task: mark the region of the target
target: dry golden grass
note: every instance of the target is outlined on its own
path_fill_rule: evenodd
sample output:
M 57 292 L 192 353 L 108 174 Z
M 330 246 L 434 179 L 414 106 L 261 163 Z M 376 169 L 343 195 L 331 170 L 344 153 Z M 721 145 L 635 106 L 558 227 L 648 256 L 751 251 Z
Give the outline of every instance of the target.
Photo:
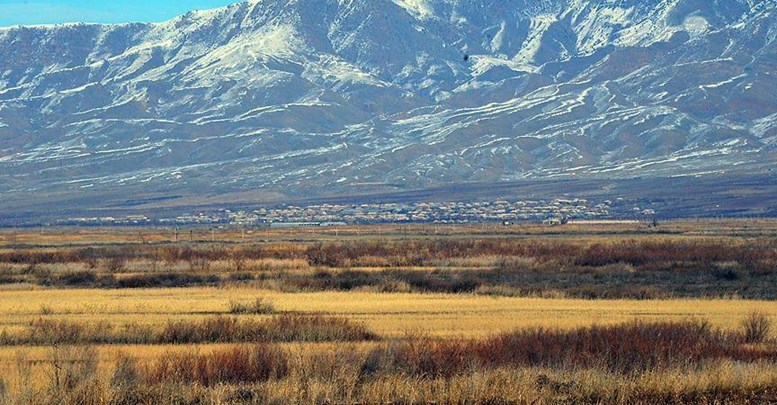
M 401 336 L 407 331 L 423 331 L 436 336 L 458 337 L 483 336 L 519 328 L 542 326 L 554 328 L 570 328 L 595 324 L 610 324 L 633 320 L 681 320 L 691 318 L 706 318 L 714 325 L 731 330 L 739 328 L 742 317 L 752 312 L 777 313 L 777 302 L 733 300 L 591 300 L 497 297 L 470 295 L 352 292 L 286 293 L 246 288 L 188 288 L 180 289 L 83 290 L 50 290 L 4 291 L 0 296 L 0 330 L 19 328 L 40 317 L 86 322 L 104 321 L 119 324 L 139 323 L 160 326 L 172 319 L 197 319 L 230 312 L 230 301 L 250 301 L 261 296 L 273 303 L 277 311 L 332 314 L 363 322 L 374 331 L 385 336 Z
M 356 292 L 285 293 L 245 288 L 183 288 L 173 289 L 101 290 L 49 290 L 4 291 L 0 296 L 0 329 L 15 330 L 38 318 L 57 319 L 87 323 L 102 322 L 164 325 L 168 320 L 199 319 L 230 311 L 230 302 L 266 298 L 280 311 L 335 314 L 366 323 L 369 328 L 384 336 L 403 337 L 407 331 L 421 331 L 448 338 L 484 336 L 513 329 L 535 326 L 566 329 L 595 324 L 609 324 L 632 320 L 679 320 L 702 317 L 727 330 L 739 330 L 741 320 L 750 312 L 777 313 L 777 303 L 760 301 L 712 300 L 608 301 L 493 297 L 441 294 L 387 294 Z M 282 345 L 291 355 L 292 369 L 287 377 L 242 387 L 223 385 L 209 388 L 187 385 L 151 388 L 165 391 L 147 394 L 165 403 L 168 393 L 207 399 L 206 403 L 229 403 L 236 393 L 250 392 L 255 403 L 350 403 L 485 403 L 541 403 L 576 402 L 647 404 L 672 400 L 679 403 L 695 403 L 716 397 L 718 402 L 745 400 L 750 394 L 759 402 L 769 398 L 777 384 L 777 367 L 770 362 L 742 363 L 721 360 L 696 368 L 674 369 L 630 375 L 614 374 L 598 369 L 560 370 L 537 367 L 487 369 L 446 378 L 425 379 L 399 374 L 363 381 L 358 378 L 358 371 L 342 353 L 366 353 L 381 342 L 348 343 L 295 343 Z M 1 347 L 0 354 L 1 376 L 15 403 L 49 403 L 55 357 L 80 356 L 78 349 L 43 347 Z M 93 348 L 97 379 L 84 385 L 95 403 L 103 403 L 118 392 L 108 383 L 122 355 L 130 355 L 141 365 L 151 364 L 170 353 L 213 353 L 235 345 L 207 344 L 203 345 L 102 345 Z M 81 403 L 82 397 L 69 397 L 62 403 Z
M 232 403 L 236 392 L 250 399 L 248 403 L 308 404 L 315 403 L 430 403 L 449 404 L 472 403 L 504 403 L 529 404 L 574 403 L 649 404 L 664 403 L 771 403 L 777 384 L 777 367 L 772 363 L 754 363 L 744 364 L 727 360 L 710 362 L 701 369 L 677 368 L 635 375 L 627 375 L 595 369 L 558 370 L 539 367 L 521 368 L 499 368 L 458 375 L 448 378 L 422 378 L 401 374 L 391 374 L 362 381 L 351 357 L 317 348 L 307 347 L 301 352 L 292 351 L 289 374 L 284 378 L 240 386 L 221 385 L 209 388 L 198 386 L 178 385 L 164 388 L 162 393 L 151 393 L 152 397 L 167 403 L 167 389 L 179 399 L 190 396 L 200 399 L 190 403 Z M 40 363 L 22 371 L 17 364 L 28 364 L 37 357 L 30 355 L 12 360 L 16 364 L 5 369 L 5 382 L 17 403 L 45 403 L 54 370 L 51 363 Z M 102 398 L 92 403 L 108 403 L 117 391 L 108 384 L 115 367 L 105 360 L 96 364 L 97 386 L 90 390 Z M 76 358 L 89 354 L 87 349 L 61 350 L 59 356 Z M 180 353 L 191 353 L 192 347 L 178 347 L 170 349 Z M 141 361 L 153 361 L 146 351 L 140 355 Z M 351 347 L 358 357 L 364 348 Z M 102 351 L 98 357 L 119 356 Z M 220 350 L 224 347 L 212 347 L 197 352 Z M 50 360 L 53 354 L 50 350 L 42 359 Z M 25 392 L 35 399 L 25 402 Z

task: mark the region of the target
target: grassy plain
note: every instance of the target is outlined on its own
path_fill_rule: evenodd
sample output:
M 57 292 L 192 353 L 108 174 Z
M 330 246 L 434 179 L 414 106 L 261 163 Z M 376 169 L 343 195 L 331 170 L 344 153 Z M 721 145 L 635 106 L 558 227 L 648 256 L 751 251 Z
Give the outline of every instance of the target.
M 767 325 L 777 310 L 777 221 L 677 221 L 654 227 L 643 224 L 544 226 L 389 226 L 286 230 L 196 229 L 181 231 L 142 228 L 0 230 L 0 342 L 0 403 L 112 403 L 768 403 L 777 401 L 777 332 L 773 327 L 753 343 L 743 337 L 743 321 L 749 314 L 764 314 Z M 217 334 L 198 343 L 164 344 L 155 337 L 145 338 L 150 344 L 69 344 L 107 327 L 160 336 L 202 324 L 227 325 L 230 320 L 271 324 L 286 315 L 295 325 L 317 319 L 346 320 L 362 326 L 377 338 L 306 340 L 295 334 L 278 341 L 259 334 L 239 343 L 225 343 Z M 51 345 L 24 344 L 34 327 L 59 328 Z M 250 313 L 257 298 L 268 308 Z
M 595 324 L 603 325 L 621 323 L 637 319 L 645 321 L 708 319 L 713 325 L 730 330 L 737 329 L 742 318 L 753 310 L 777 314 L 777 301 L 685 299 L 661 300 L 587 300 L 484 296 L 468 294 L 377 293 L 373 292 L 326 292 L 290 293 L 234 287 L 230 288 L 189 288 L 110 290 L 61 289 L 39 289 L 24 291 L 4 291 L 0 297 L 0 330 L 22 327 L 39 318 L 75 320 L 81 322 L 143 323 L 161 327 L 169 320 L 184 319 L 202 319 L 220 314 L 228 315 L 231 301 L 248 302 L 261 296 L 274 303 L 276 311 L 311 313 L 341 316 L 365 323 L 370 329 L 383 336 L 399 337 L 410 331 L 420 331 L 441 337 L 482 337 L 519 328 L 542 327 L 568 329 Z M 255 315 L 260 318 L 270 315 Z
M 67 246 L 99 246 L 196 242 L 243 243 L 340 241 L 378 238 L 382 240 L 439 238 L 463 238 L 528 237 L 578 238 L 582 236 L 601 236 L 647 237 L 654 235 L 689 237 L 694 236 L 725 236 L 744 237 L 777 236 L 777 219 L 690 219 L 660 222 L 658 227 L 652 227 L 650 222 L 614 224 L 579 223 L 562 226 L 546 226 L 533 223 L 519 223 L 508 226 L 493 223 L 464 225 L 397 225 L 393 224 L 352 226 L 329 228 L 291 228 L 261 229 L 246 227 L 203 226 L 190 228 L 164 227 L 147 228 L 143 227 L 81 228 L 0 229 L 0 248 L 15 249 L 27 247 L 48 248 Z

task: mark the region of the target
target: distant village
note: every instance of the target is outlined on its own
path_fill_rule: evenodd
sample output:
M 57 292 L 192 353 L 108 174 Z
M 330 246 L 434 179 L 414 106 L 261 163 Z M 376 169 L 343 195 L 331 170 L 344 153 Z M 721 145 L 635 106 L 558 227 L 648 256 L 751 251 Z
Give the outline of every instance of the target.
M 654 208 L 621 199 L 607 200 L 596 202 L 578 198 L 571 199 L 499 201 L 487 202 L 427 202 L 405 203 L 341 204 L 323 204 L 303 206 L 292 205 L 252 210 L 221 209 L 210 212 L 189 213 L 169 218 L 155 218 L 149 215 L 134 215 L 122 217 L 84 217 L 70 218 L 58 221 L 58 225 L 181 225 L 223 224 L 265 227 L 290 227 L 331 226 L 357 224 L 420 223 L 457 224 L 492 222 L 512 223 L 517 222 L 542 222 L 552 225 L 578 220 L 651 220 L 657 215 Z

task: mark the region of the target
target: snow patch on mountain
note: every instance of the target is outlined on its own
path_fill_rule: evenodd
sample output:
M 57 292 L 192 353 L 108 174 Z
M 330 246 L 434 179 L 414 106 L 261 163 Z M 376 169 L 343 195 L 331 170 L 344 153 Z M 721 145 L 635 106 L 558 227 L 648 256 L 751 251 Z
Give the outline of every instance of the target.
M 688 16 L 685 20 L 683 24 L 683 28 L 695 38 L 699 37 L 705 33 L 710 29 L 710 24 L 703 16 Z
M 513 58 L 513 61 L 520 64 L 530 64 L 534 62 L 534 59 L 541 47 L 543 42 L 543 38 L 546 32 L 551 26 L 553 24 L 558 21 L 557 16 L 553 14 L 542 14 L 532 17 L 529 29 L 529 33 L 520 50 Z
M 409 12 L 410 14 L 423 19 L 431 17 L 435 15 L 434 11 L 433 6 L 429 0 L 392 0 L 393 2 Z

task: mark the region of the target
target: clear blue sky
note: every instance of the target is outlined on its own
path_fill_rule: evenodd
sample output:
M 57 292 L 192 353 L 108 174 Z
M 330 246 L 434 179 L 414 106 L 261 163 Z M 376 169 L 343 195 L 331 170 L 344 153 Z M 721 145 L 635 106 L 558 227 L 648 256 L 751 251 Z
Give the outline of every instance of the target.
M 240 1 L 236 0 L 82 0 L 0 0 L 0 26 L 43 24 L 53 24 L 67 22 L 91 22 L 106 23 L 129 22 L 155 22 L 167 20 L 190 10 L 216 8 Z

